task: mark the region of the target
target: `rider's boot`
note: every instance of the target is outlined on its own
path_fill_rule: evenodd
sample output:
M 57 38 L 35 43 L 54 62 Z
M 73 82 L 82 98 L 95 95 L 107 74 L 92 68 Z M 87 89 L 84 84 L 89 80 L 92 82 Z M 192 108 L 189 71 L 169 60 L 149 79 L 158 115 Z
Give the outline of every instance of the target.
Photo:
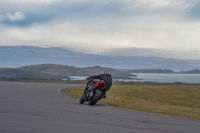
M 102 92 L 102 98 L 104 98 L 105 100 L 106 96 L 106 92 Z

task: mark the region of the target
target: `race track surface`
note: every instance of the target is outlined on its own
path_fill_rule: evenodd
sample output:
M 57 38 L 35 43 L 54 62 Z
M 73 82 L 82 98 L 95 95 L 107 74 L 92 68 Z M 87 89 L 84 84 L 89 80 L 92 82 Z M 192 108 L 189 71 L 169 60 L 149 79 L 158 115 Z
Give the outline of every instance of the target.
M 195 120 L 168 116 L 142 112 L 124 109 L 101 105 L 97 104 L 96 106 L 89 106 L 87 103 L 82 105 L 78 103 L 78 99 L 75 99 L 65 95 L 60 92 L 61 89 L 78 85 L 67 84 L 47 83 L 33 83 L 11 82 L 0 82 L 0 133 L 107 133 L 105 132 L 112 133 L 200 133 L 200 120 Z

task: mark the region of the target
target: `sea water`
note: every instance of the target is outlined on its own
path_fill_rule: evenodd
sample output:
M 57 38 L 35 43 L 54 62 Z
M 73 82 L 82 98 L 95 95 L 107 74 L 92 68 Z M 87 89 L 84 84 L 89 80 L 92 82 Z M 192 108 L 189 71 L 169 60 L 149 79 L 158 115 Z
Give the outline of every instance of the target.
M 133 76 L 128 77 L 130 78 L 134 78 L 132 79 L 114 79 L 112 80 L 124 81 L 129 82 L 127 81 L 144 82 L 151 82 L 168 83 L 180 82 L 185 83 L 200 83 L 200 74 L 150 74 L 132 73 L 133 75 L 137 75 L 137 77 Z M 87 77 L 85 76 L 68 76 L 72 79 L 70 80 L 86 80 Z
M 150 82 L 168 83 L 180 82 L 185 83 L 200 83 L 200 74 L 145 74 L 131 73 L 138 76 L 136 77 L 143 80 L 139 80 L 141 81 Z

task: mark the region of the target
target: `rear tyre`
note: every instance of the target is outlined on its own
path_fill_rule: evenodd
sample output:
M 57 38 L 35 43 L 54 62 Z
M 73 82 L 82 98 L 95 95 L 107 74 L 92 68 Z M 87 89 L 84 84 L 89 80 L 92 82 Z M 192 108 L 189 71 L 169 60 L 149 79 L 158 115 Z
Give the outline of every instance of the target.
M 96 90 L 96 93 L 95 93 L 93 98 L 92 99 L 89 103 L 89 105 L 95 105 L 100 98 L 101 96 L 101 91 L 100 90 Z

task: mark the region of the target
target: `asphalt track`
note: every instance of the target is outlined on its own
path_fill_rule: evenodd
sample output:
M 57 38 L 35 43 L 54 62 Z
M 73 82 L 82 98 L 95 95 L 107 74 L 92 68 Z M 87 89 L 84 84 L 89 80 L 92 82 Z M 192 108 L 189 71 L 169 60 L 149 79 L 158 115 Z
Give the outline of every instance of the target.
M 61 89 L 78 85 L 67 84 L 47 83 L 33 83 L 11 82 L 0 82 L 0 133 L 101 133 L 105 132 L 114 133 L 200 133 L 200 121 L 190 119 L 174 117 L 169 116 L 130 110 L 112 107 L 98 104 L 95 106 L 89 106 L 87 103 L 82 105 L 78 103 L 78 100 L 65 95 L 60 92 Z

